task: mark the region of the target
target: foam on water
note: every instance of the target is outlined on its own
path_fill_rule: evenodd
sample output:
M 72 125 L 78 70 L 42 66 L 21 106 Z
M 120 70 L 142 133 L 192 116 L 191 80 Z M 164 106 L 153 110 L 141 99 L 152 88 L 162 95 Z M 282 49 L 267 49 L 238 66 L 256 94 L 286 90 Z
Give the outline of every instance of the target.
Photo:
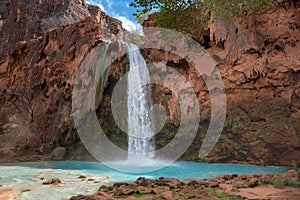
M 154 171 L 163 167 L 164 166 L 168 166 L 168 165 L 173 162 L 166 160 L 160 160 L 156 158 L 151 158 L 142 156 L 134 155 L 135 156 L 131 156 L 126 160 L 124 160 L 109 162 L 106 163 L 110 165 L 108 166 L 122 166 L 122 171 L 125 172 L 130 172 L 134 174 L 141 174 L 141 173 Z

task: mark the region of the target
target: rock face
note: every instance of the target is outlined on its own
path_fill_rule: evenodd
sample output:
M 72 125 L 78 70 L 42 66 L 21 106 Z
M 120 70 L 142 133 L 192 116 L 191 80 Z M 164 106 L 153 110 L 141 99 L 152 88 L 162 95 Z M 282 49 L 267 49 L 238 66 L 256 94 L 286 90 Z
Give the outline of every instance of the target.
M 300 74 L 300 4 L 297 2 L 292 5 L 283 3 L 274 7 L 263 13 L 257 14 L 252 17 L 246 17 L 239 19 L 221 20 L 211 15 L 209 34 L 203 37 L 210 38 L 205 45 L 207 52 L 218 62 L 217 66 L 222 76 L 226 88 L 227 102 L 227 116 L 224 128 L 218 143 L 210 153 L 203 161 L 212 162 L 237 162 L 267 165 L 289 165 L 299 166 L 300 154 L 300 116 L 299 112 L 300 108 L 299 82 Z M 198 153 L 209 123 L 211 104 L 208 90 L 202 78 L 196 70 L 183 59 L 169 53 L 152 49 L 144 49 L 144 54 L 149 62 L 161 63 L 172 67 L 181 73 L 193 87 L 200 103 L 201 111 L 201 122 L 197 137 L 191 147 L 182 158 L 186 160 L 199 160 Z M 159 135 L 157 142 L 158 147 L 166 145 L 175 134 L 179 123 L 179 118 L 177 98 L 167 89 L 158 87 L 158 94 L 153 94 L 156 101 L 167 108 L 169 128 L 163 130 L 163 134 Z M 143 26 L 153 26 L 153 17 L 145 22 Z M 176 80 L 172 81 L 176 84 Z
M 49 154 L 55 147 L 60 146 L 67 149 L 66 156 L 87 159 L 84 155 L 85 150 L 77 135 L 71 115 L 71 98 L 75 75 L 86 55 L 102 41 L 114 38 L 116 34 L 123 31 L 120 21 L 107 16 L 97 7 L 89 5 L 80 0 L 51 0 L 29 1 L 13 0 L 9 1 L 1 1 L 0 6 L 0 110 L 0 161 L 7 161 L 44 159 L 40 156 Z M 105 84 L 101 84 L 99 91 L 104 91 Z M 96 101 L 100 103 L 100 96 Z M 76 150 L 77 154 L 71 154 Z M 102 78 L 106 80 L 107 76 Z
M 47 0 L 31 1 L 11 0 L 0 2 L 0 97 L 0 161 L 4 162 L 20 160 L 41 160 L 56 155 L 52 159 L 92 159 L 85 149 L 77 134 L 72 117 L 71 100 L 76 72 L 90 52 L 98 52 L 92 61 L 102 54 L 97 49 L 100 43 L 106 43 L 109 51 L 123 51 L 118 37 L 122 31 L 121 22 L 107 16 L 97 7 L 89 5 L 80 0 Z M 219 20 L 212 15 L 209 28 L 202 37 L 195 36 L 208 52 L 218 63 L 217 67 L 222 75 L 227 95 L 227 117 L 222 134 L 216 146 L 202 161 L 215 162 L 247 163 L 265 165 L 287 165 L 299 166 L 300 156 L 300 51 L 300 5 L 298 1 L 294 5 L 280 4 L 264 13 L 258 14 L 252 17 L 232 20 Z M 198 154 L 209 124 L 211 112 L 211 104 L 209 92 L 202 77 L 186 60 L 168 52 L 152 49 L 142 49 L 147 61 L 168 65 L 182 74 L 193 87 L 200 103 L 201 111 L 200 115 L 201 121 L 197 136 L 189 150 L 183 155 L 181 159 L 199 161 Z M 101 126 L 111 140 L 120 147 L 126 149 L 127 135 L 118 128 L 111 113 L 111 94 L 116 83 L 128 69 L 128 63 L 125 56 L 117 59 L 101 79 L 96 92 L 95 102 L 91 101 L 90 108 L 96 107 Z M 175 95 L 166 88 L 159 86 L 153 86 L 153 101 L 165 107 L 168 115 L 167 124 L 156 137 L 156 147 L 161 148 L 173 139 L 180 124 L 180 106 Z M 87 87 L 93 78 L 89 71 L 84 71 L 82 86 Z M 143 26 L 154 26 L 152 16 Z M 172 84 L 178 84 L 175 78 L 168 77 Z M 56 147 L 65 149 L 57 153 L 53 151 Z M 86 99 L 83 94 L 81 100 Z
M 63 147 L 56 147 L 50 155 L 50 159 L 52 160 L 59 161 L 63 160 L 64 156 L 66 152 L 66 149 Z
M 45 0 L 33 1 L 26 0 L 24 1 L 13 0 L 11 1 L 2 1 L 0 5 L 1 9 L 0 12 L 0 31 L 1 44 L 5 44 L 0 47 L 0 52 L 6 51 L 11 52 L 15 50 L 15 44 L 21 41 L 26 41 L 37 38 L 52 30 L 56 29 L 61 26 L 69 24 L 73 24 L 79 21 L 91 16 L 96 19 L 100 17 L 101 12 L 98 8 L 98 12 L 91 12 L 95 7 L 85 4 L 84 1 L 78 0 L 69 1 L 61 0 L 51 0 L 43 1 Z

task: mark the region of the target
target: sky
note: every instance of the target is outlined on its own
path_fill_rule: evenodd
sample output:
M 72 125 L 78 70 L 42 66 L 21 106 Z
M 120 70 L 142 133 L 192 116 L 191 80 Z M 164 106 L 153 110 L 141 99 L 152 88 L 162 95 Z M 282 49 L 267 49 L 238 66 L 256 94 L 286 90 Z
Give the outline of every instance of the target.
M 103 12 L 104 11 L 107 15 L 118 19 L 123 22 L 122 23 L 123 28 L 129 31 L 135 31 L 137 30 L 141 32 L 142 28 L 141 27 L 135 19 L 133 15 L 134 11 L 135 13 L 135 8 L 129 6 L 129 5 L 132 0 L 86 0 L 86 4 L 87 3 L 99 6 Z

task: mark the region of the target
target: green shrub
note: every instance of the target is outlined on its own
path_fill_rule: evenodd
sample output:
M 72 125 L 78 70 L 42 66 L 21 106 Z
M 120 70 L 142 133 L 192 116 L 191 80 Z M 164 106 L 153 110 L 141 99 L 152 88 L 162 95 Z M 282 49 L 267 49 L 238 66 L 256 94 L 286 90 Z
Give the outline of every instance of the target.
M 137 193 L 133 193 L 135 194 L 131 195 L 137 198 L 143 198 L 149 196 L 150 194 Z
M 265 183 L 270 184 L 274 186 L 274 187 L 278 189 L 282 189 L 287 186 L 292 187 L 298 187 L 296 188 L 300 187 L 300 181 L 295 179 L 284 177 L 279 177 L 277 178 L 272 179 L 268 182 L 270 183 L 265 182 Z

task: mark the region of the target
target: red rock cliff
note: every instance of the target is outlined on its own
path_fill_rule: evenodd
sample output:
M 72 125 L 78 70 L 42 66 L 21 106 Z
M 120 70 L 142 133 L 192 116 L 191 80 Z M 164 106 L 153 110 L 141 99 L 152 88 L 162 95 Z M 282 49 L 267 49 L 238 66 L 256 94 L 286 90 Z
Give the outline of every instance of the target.
M 227 116 L 223 132 L 218 143 L 208 156 L 202 160 L 212 162 L 242 162 L 255 164 L 282 165 L 300 165 L 300 80 L 300 2 L 293 4 L 283 2 L 271 8 L 267 12 L 244 18 L 223 20 L 211 16 L 208 34 L 199 39 L 199 42 L 205 46 L 207 51 L 218 63 L 217 67 L 221 72 L 226 89 L 227 99 Z M 144 49 L 145 54 L 150 61 L 159 62 L 175 68 L 186 77 L 194 88 L 199 100 L 201 108 L 201 122 L 198 136 L 189 151 L 184 155 L 182 159 L 197 160 L 197 153 L 201 145 L 210 117 L 210 97 L 204 82 L 196 70 L 182 59 L 173 55 L 155 50 Z M 168 92 L 162 92 L 163 98 L 158 98 L 160 103 L 166 103 L 169 110 L 169 120 L 176 124 L 176 114 L 178 110 L 177 99 Z M 143 26 L 153 26 L 153 15 L 149 20 L 145 22 Z M 169 95 L 169 102 L 163 99 Z
M 81 0 L 48 0 L 30 1 L 11 0 L 0 2 L 0 129 L 0 160 L 4 161 L 29 160 L 45 159 L 44 155 L 48 155 L 54 147 L 63 146 L 53 154 L 52 159 L 63 159 L 66 146 L 70 152 L 77 150 L 81 155 L 84 150 L 77 135 L 71 116 L 71 95 L 75 74 L 84 58 L 98 43 L 112 38 L 118 33 L 123 31 L 121 22 L 106 15 L 97 7 L 89 5 Z M 80 155 L 66 155 L 72 157 L 80 158 Z M 105 84 L 99 89 L 103 92 Z

